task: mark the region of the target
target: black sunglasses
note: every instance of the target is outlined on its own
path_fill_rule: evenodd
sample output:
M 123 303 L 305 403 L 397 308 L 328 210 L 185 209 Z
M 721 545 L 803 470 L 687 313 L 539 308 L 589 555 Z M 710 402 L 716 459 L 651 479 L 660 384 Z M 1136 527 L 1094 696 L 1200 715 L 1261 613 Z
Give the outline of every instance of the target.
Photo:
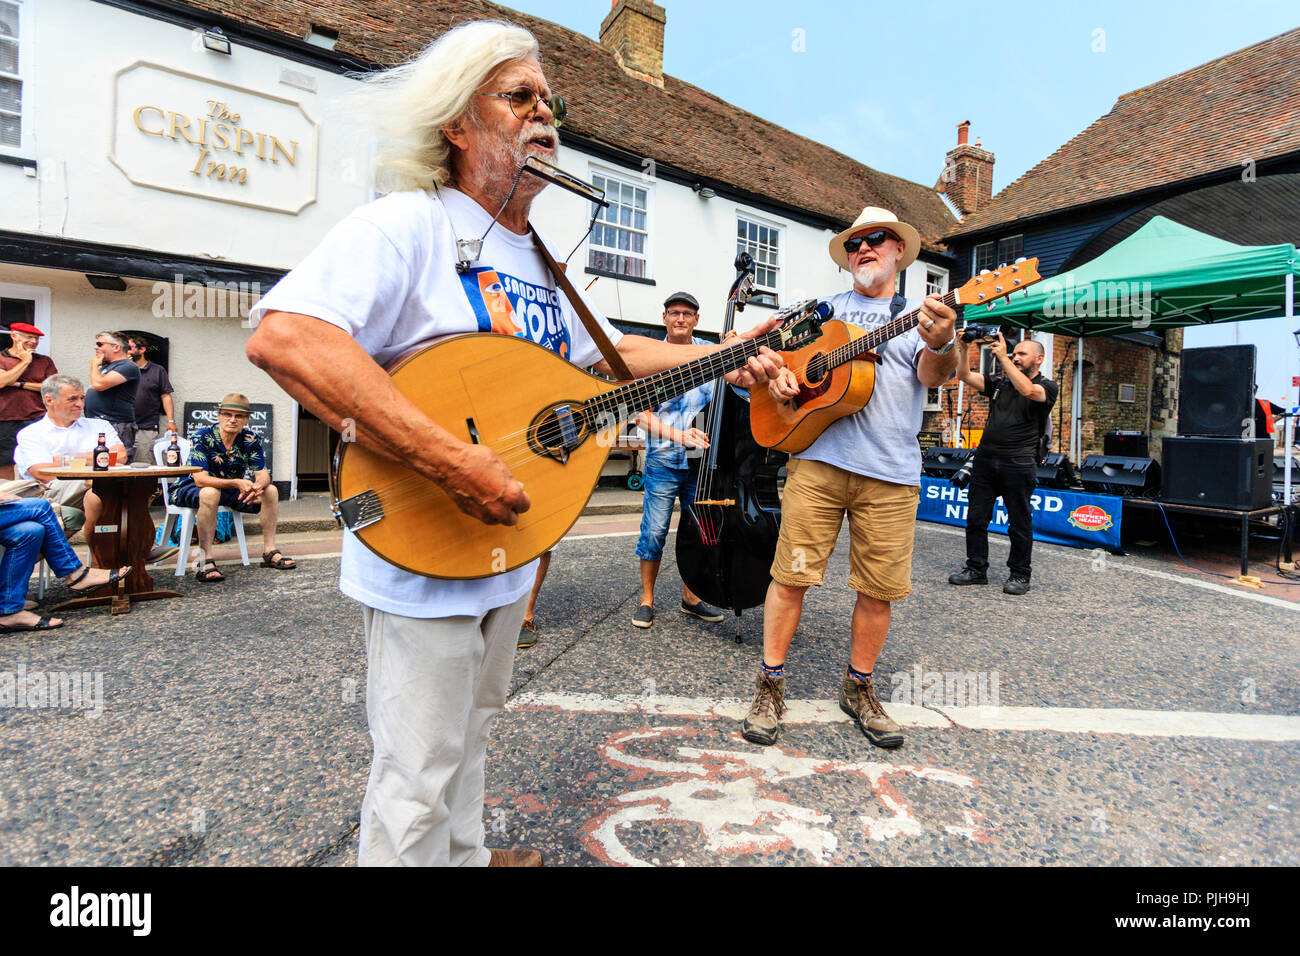
M 567 115 L 567 108 L 562 98 L 557 94 L 552 94 L 542 99 L 531 87 L 521 86 L 508 92 L 498 93 L 481 93 L 476 95 L 508 100 L 511 111 L 517 118 L 526 120 L 534 116 L 539 102 L 546 102 L 553 115 L 551 123 L 558 129 L 562 125 Z
M 851 255 L 857 252 L 864 242 L 869 248 L 876 248 L 889 239 L 900 241 L 893 233 L 883 229 L 875 231 L 864 236 L 854 237 L 844 241 L 843 246 L 846 252 Z

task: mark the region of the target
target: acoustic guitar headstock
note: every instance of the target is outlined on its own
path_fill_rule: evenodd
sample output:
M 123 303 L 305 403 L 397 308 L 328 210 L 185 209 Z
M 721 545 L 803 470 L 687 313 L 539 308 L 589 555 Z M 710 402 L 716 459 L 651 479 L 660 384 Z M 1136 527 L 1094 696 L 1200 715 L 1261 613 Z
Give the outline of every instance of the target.
M 800 348 L 821 336 L 821 324 L 832 317 L 834 313 L 833 306 L 828 302 L 811 299 L 798 302 L 779 313 L 776 317 L 784 323 L 774 331 L 780 339 L 779 351 L 792 351 Z
M 956 304 L 963 305 L 983 304 L 991 308 L 998 298 L 1004 297 L 1009 302 L 1012 293 L 1026 289 L 1031 285 L 1043 280 L 1038 271 L 1038 258 L 1021 259 L 1009 265 L 1004 265 L 995 270 L 986 270 L 973 277 L 956 291 Z

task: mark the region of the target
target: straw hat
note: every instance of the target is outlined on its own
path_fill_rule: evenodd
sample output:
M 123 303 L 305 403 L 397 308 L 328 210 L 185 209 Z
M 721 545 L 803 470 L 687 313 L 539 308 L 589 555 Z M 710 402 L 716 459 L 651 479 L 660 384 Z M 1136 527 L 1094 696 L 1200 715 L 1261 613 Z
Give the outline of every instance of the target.
M 912 226 L 898 220 L 895 214 L 883 208 L 869 206 L 864 208 L 852 226 L 836 235 L 830 240 L 829 249 L 831 258 L 841 268 L 851 272 L 848 255 L 843 246 L 843 242 L 858 232 L 869 232 L 882 227 L 887 229 L 902 239 L 905 245 L 904 254 L 898 265 L 898 270 L 902 271 L 916 259 L 920 249 L 920 237 L 918 231 Z

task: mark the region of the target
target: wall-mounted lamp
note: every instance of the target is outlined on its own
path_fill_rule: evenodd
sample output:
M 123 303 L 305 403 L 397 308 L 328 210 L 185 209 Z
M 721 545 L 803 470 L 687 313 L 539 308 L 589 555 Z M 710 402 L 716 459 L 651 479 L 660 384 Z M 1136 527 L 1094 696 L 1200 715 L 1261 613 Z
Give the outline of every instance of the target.
M 712 188 L 706 187 L 699 183 L 695 183 L 692 187 L 693 191 L 697 193 L 702 199 L 710 199 L 715 197 L 716 193 Z
M 230 55 L 232 50 L 230 41 L 219 27 L 214 26 L 205 30 L 203 34 L 203 44 L 205 48 L 213 52 Z

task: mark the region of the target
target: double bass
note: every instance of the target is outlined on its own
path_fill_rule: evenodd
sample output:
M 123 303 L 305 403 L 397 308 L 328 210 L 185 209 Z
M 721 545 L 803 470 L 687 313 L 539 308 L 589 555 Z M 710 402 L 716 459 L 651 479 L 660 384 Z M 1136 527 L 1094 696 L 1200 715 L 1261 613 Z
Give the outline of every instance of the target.
M 752 437 L 749 421 L 749 403 L 724 381 L 718 380 L 706 412 L 710 446 L 702 456 L 698 468 L 695 499 L 692 507 L 681 515 L 676 538 L 676 563 L 683 581 L 699 598 L 721 608 L 731 608 L 736 614 L 735 642 L 742 643 L 740 617 L 743 610 L 763 604 L 770 581 L 770 568 L 776 549 L 780 520 L 779 475 L 788 457 L 785 453 L 762 447 Z M 731 331 L 736 310 L 743 310 L 753 288 L 755 265 L 749 253 L 741 252 L 734 263 L 738 273 L 728 295 L 723 334 Z

